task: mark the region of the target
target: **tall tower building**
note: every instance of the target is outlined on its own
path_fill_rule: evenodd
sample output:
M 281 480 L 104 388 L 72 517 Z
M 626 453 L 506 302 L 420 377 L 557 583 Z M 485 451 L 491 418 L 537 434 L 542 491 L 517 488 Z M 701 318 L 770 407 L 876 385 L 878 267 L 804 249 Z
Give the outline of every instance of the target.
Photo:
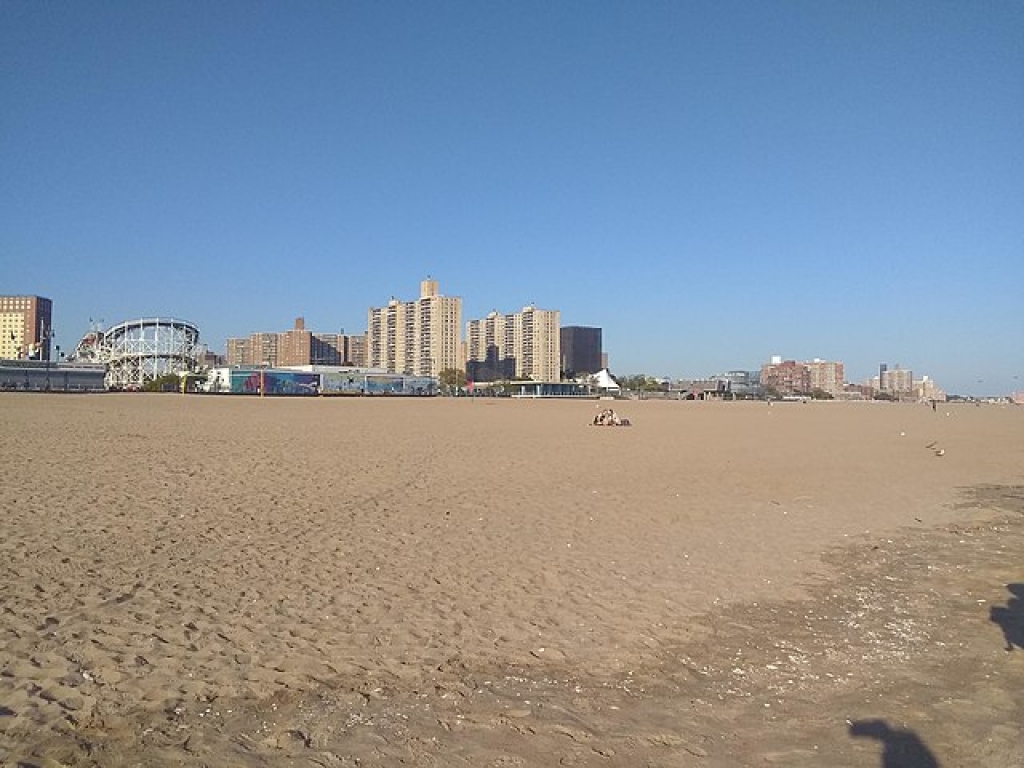
M 489 381 L 517 377 L 540 382 L 560 382 L 560 312 L 556 310 L 542 310 L 529 305 L 518 313 L 502 315 L 492 311 L 485 319 L 470 321 L 467 325 L 467 376 L 476 381 Z
M 421 282 L 420 299 L 405 303 L 393 297 L 386 307 L 369 309 L 366 349 L 367 366 L 404 374 L 438 376 L 442 370 L 461 368 L 461 298 L 441 296 L 437 281 L 429 278 Z
M 407 304 L 392 297 L 387 306 L 380 308 L 370 308 L 367 329 L 367 367 L 383 369 L 392 372 L 404 370 L 406 355 L 406 324 Z
M 50 299 L 37 296 L 26 296 L 0 296 L 0 359 L 28 359 L 47 360 L 51 359 L 52 323 L 52 303 Z
M 568 326 L 560 328 L 561 368 L 566 375 L 572 376 L 597 373 L 603 368 L 602 351 L 602 329 L 594 327 Z

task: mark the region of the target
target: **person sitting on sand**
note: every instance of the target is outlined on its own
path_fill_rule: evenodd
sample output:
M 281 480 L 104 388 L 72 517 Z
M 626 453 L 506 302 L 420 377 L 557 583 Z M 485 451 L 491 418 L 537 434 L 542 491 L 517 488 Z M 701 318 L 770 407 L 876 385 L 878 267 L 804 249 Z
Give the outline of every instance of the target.
M 609 408 L 603 410 L 598 414 L 594 418 L 592 425 L 601 426 L 629 426 L 629 421 L 621 418 L 614 410 Z

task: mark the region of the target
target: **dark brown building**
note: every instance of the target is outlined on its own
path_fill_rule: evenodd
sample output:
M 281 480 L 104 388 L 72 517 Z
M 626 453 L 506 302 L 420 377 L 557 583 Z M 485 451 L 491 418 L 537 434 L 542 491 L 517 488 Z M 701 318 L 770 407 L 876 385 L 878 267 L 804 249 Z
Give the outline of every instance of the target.
M 561 370 L 564 376 L 573 377 L 583 374 L 594 374 L 603 369 L 602 344 L 602 329 L 597 327 L 565 326 L 560 329 Z

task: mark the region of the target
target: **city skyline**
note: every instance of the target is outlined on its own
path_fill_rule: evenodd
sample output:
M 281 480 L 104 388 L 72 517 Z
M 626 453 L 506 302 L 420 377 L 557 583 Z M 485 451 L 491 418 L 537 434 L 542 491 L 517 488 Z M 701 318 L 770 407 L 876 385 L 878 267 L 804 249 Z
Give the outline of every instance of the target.
M 228 337 L 289 326 L 297 315 L 319 332 L 364 333 L 367 310 L 430 274 L 464 302 L 465 319 L 529 305 L 560 309 L 563 325 L 600 326 L 613 371 L 680 378 L 759 366 L 770 357 L 843 359 L 850 381 L 869 379 L 881 361 L 900 361 L 932 376 L 950 393 L 989 395 L 1024 389 L 1024 325 L 1017 296 L 1024 281 L 1024 7 L 1013 3 L 960 6 L 911 2 L 881 7 L 789 2 L 769 6 L 653 4 L 307 6 L 255 8 L 241 3 L 47 6 L 14 2 L 0 7 L 0 157 L 6 177 L 0 188 L 0 292 L 52 298 L 55 341 L 69 351 L 94 321 L 170 315 L 197 323 L 209 348 L 223 352 Z
M 374 346 L 370 324 L 381 325 L 384 315 L 390 311 L 398 311 L 403 317 L 411 311 L 408 331 L 418 335 L 411 318 L 420 315 L 417 305 L 424 301 L 440 300 L 447 309 L 441 314 L 453 313 L 453 318 L 460 316 L 461 297 L 447 297 L 440 292 L 438 282 L 429 276 L 420 285 L 420 299 L 406 302 L 392 296 L 387 307 L 369 309 L 368 329 L 358 334 L 327 333 L 306 329 L 304 316 L 295 318 L 293 327 L 285 331 L 253 331 L 243 336 L 228 337 L 222 349 L 211 349 L 205 341 L 201 346 L 215 357 L 222 357 L 228 366 L 264 364 L 275 366 L 303 365 L 312 364 L 365 366 L 367 351 Z M 914 381 L 912 371 L 903 368 L 900 363 L 880 363 L 876 375 L 858 379 L 845 376 L 845 365 L 841 360 L 828 361 L 817 358 L 799 361 L 773 354 L 756 365 L 739 364 L 713 373 L 704 371 L 695 378 L 716 377 L 741 371 L 764 374 L 769 368 L 780 364 L 797 366 L 808 369 L 809 383 L 803 388 L 809 390 L 819 388 L 834 395 L 844 385 L 874 384 L 875 388 L 886 390 L 885 377 L 887 372 L 906 380 L 899 390 L 907 390 Z M 521 312 L 502 315 L 493 310 L 484 318 L 469 318 L 465 322 L 453 321 L 458 337 L 451 340 L 465 351 L 466 359 L 461 359 L 461 351 L 454 353 L 461 360 L 446 367 L 458 367 L 468 374 L 474 362 L 479 366 L 483 358 L 473 361 L 469 359 L 481 353 L 479 335 L 483 326 L 498 319 L 509 320 L 534 312 L 548 319 L 553 318 L 552 329 L 558 328 L 563 341 L 567 332 L 591 331 L 600 339 L 603 329 L 561 325 L 558 321 L 560 310 L 540 310 L 533 306 L 527 306 Z M 52 301 L 45 297 L 20 295 L 0 298 L 6 308 L 9 303 L 16 311 L 3 314 L 5 333 L 8 325 L 21 327 L 24 321 L 21 314 L 34 319 L 36 310 L 27 310 L 29 303 L 41 302 L 46 307 L 43 327 L 47 328 L 47 340 L 55 342 L 57 338 L 49 336 Z M 427 360 L 406 364 L 406 373 L 422 365 L 436 369 L 431 374 L 436 376 L 446 365 L 437 363 L 435 350 Z M 657 379 L 674 380 L 693 379 L 695 375 L 677 376 L 652 375 L 649 371 L 618 371 L 619 376 L 647 375 Z M 386 356 L 379 350 L 375 366 L 382 370 L 399 371 L 398 359 L 385 361 Z M 90 338 L 104 325 L 91 322 L 89 331 L 82 339 Z M 553 360 L 558 357 L 557 351 L 553 359 L 543 366 L 548 374 L 560 367 Z M 0 355 L 7 358 L 32 358 L 31 348 L 27 355 Z M 934 387 L 934 376 L 923 374 L 924 380 Z M 1020 395 L 1020 389 L 1005 393 L 989 393 L 995 395 Z M 828 386 L 819 387 L 815 381 L 828 381 Z M 71 355 L 75 349 L 66 347 L 63 354 Z M 9 346 L 16 341 L 16 335 L 11 332 Z M 540 380 L 554 381 L 554 374 Z M 599 349 L 597 353 L 606 358 L 607 353 Z M 393 330 L 406 323 L 404 318 Z
M 361 344 L 366 345 L 370 329 L 366 329 L 353 334 L 322 332 L 305 329 L 305 317 L 296 317 L 295 326 L 291 331 L 252 331 L 241 336 L 228 336 L 220 348 L 213 348 L 205 339 L 202 344 L 212 352 L 228 360 L 228 365 L 254 365 L 255 356 L 251 360 L 246 354 L 244 362 L 237 360 L 232 363 L 230 359 L 232 355 L 231 342 L 247 344 L 264 341 L 264 337 L 287 337 L 299 331 L 310 336 L 314 343 L 323 343 L 322 339 L 337 336 L 344 338 L 362 338 Z M 768 365 L 773 365 L 777 362 L 783 362 L 782 356 L 773 353 L 756 362 L 743 361 L 735 365 L 720 369 L 714 372 L 706 371 L 682 375 L 670 376 L 653 374 L 649 371 L 614 371 L 619 376 L 649 375 L 654 378 L 674 380 L 684 380 L 694 378 L 722 376 L 727 373 L 739 371 L 757 372 L 764 369 Z M 468 333 L 462 334 L 461 343 L 470 344 L 470 329 L 473 325 L 485 322 L 498 312 L 492 311 L 486 317 L 469 319 L 459 327 Z M 846 377 L 842 375 L 836 381 L 850 384 L 865 384 L 880 378 L 878 372 L 864 377 Z M 827 364 L 828 361 L 817 358 L 801 360 L 789 356 L 784 362 L 795 362 L 801 366 L 811 366 L 815 364 Z M 951 391 L 950 394 L 989 395 L 1006 395 L 1018 393 L 1022 390 L 1013 389 L 1007 392 L 987 392 Z M 911 373 L 901 369 L 899 362 L 895 362 L 890 373 Z M 76 339 L 70 347 L 63 348 L 68 355 L 73 351 L 79 339 Z M 328 361 L 328 365 L 341 365 L 341 359 Z M 392 297 L 391 305 L 414 302 L 402 302 Z M 95 327 L 104 325 L 95 323 L 90 320 L 90 333 Z M 423 285 L 433 284 L 436 291 L 436 281 L 428 279 Z M 837 360 L 840 370 L 844 371 L 845 365 L 842 360 Z M 563 331 L 569 328 L 580 331 L 579 327 L 560 326 Z M 928 374 L 923 374 L 925 379 L 935 381 L 935 377 Z M 884 370 L 890 365 L 882 362 L 878 365 Z M 537 307 L 524 307 L 523 311 L 535 309 Z M 275 350 L 270 356 L 275 359 L 278 354 Z M 381 310 L 371 307 L 371 313 Z M 451 297 L 460 301 L 462 297 Z M 590 330 L 603 331 L 599 328 L 596 328 Z M 44 301 L 50 301 L 44 297 L 40 297 Z M 559 310 L 551 310 L 557 315 Z M 152 314 L 146 316 L 158 316 Z M 606 351 L 602 354 L 607 355 Z

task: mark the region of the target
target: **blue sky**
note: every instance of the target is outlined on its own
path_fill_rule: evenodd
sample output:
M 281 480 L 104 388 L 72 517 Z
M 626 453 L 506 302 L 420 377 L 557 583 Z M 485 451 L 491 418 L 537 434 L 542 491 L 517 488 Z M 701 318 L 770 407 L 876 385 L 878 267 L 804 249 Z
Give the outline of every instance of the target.
M 4 2 L 0 8 L 0 291 L 52 297 L 58 343 L 70 348 L 94 318 L 113 323 L 140 316 L 169 315 L 197 322 L 210 348 L 223 351 L 225 337 L 288 328 L 300 314 L 314 331 L 364 332 L 368 307 L 417 296 L 419 281 L 429 274 L 464 301 L 464 320 L 532 304 L 562 311 L 562 323 L 601 326 L 614 372 L 690 376 L 757 367 L 771 355 L 844 360 L 850 380 L 869 378 L 882 360 L 929 374 L 952 392 L 1001 393 L 1024 388 L 1024 9 L 1020 2 L 296 2 Z

